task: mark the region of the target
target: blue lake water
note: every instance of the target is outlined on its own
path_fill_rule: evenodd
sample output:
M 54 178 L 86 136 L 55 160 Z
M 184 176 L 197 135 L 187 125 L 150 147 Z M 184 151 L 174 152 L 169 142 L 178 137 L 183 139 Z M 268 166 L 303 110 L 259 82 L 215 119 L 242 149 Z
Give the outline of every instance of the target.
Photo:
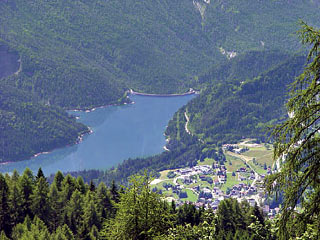
M 84 136 L 83 141 L 78 144 L 55 150 L 50 153 L 41 155 L 28 160 L 0 165 L 0 172 L 11 172 L 16 168 L 20 173 L 27 167 L 36 172 L 40 166 L 46 175 L 53 173 L 59 170 L 63 172 L 90 169 L 106 169 L 116 165 L 126 159 L 131 158 L 155 155 L 164 151 L 165 139 L 164 132 L 169 121 L 177 110 L 191 100 L 195 95 L 168 97 L 140 96 L 134 95 L 130 97 L 134 104 L 119 106 L 110 106 L 103 108 L 99 108 L 91 112 L 72 112 L 72 114 L 79 117 L 79 121 L 87 125 L 93 130 L 92 134 Z

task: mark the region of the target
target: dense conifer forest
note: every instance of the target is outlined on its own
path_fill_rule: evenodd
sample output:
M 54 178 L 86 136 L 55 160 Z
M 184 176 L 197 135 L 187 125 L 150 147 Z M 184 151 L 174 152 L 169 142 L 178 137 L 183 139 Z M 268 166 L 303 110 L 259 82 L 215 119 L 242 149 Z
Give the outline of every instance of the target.
M 89 132 L 88 128 L 82 124 L 77 122 L 75 118 L 70 116 L 60 108 L 43 105 L 38 102 L 36 97 L 30 94 L 13 87 L 0 85 L 0 121 L 1 125 L 0 142 L 0 161 L 23 160 L 37 153 L 49 151 L 55 148 L 65 146 L 65 144 L 73 144 L 79 140 L 79 135 Z
M 286 117 L 285 103 L 287 99 L 287 94 L 288 88 L 295 78 L 301 74 L 305 63 L 305 56 L 290 56 L 266 52 L 267 53 L 250 53 L 242 58 L 235 59 L 234 63 L 213 71 L 211 81 L 215 83 L 209 85 L 200 96 L 194 99 L 176 113 L 174 119 L 170 122 L 166 132 L 170 139 L 177 139 L 179 135 L 185 128 L 177 128 L 178 121 L 182 121 L 183 125 L 186 121 L 184 114 L 188 114 L 189 120 L 188 126 L 192 134 L 205 143 L 220 145 L 223 143 L 232 143 L 238 141 L 243 138 L 257 138 L 261 141 L 268 141 L 268 127 L 277 122 L 282 118 Z M 253 72 L 241 66 L 249 66 L 254 69 Z M 205 77 L 209 78 L 207 74 Z M 223 75 L 224 79 L 220 76 Z

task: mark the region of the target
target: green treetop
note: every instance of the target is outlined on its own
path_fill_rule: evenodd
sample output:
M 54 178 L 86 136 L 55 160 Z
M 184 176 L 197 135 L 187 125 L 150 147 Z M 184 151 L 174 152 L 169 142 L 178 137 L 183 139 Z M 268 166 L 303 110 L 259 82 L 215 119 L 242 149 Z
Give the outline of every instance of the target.
M 276 140 L 274 156 L 276 160 L 276 164 L 281 166 L 280 170 L 269 178 L 267 183 L 268 190 L 284 194 L 284 199 L 280 221 L 279 237 L 282 239 L 287 239 L 291 237 L 299 236 L 307 231 L 314 231 L 309 234 L 319 234 L 320 214 L 320 138 L 319 134 L 320 126 L 320 105 L 319 101 L 320 87 L 319 79 L 320 75 L 320 31 L 301 22 L 302 29 L 299 32 L 303 44 L 309 44 L 311 47 L 307 58 L 308 62 L 303 73 L 296 79 L 292 86 L 290 94 L 291 97 L 287 104 L 287 110 L 290 116 L 286 121 L 275 128 L 274 135 Z M 296 209 L 300 202 L 303 210 L 301 213 L 297 213 Z M 317 227 L 309 228 L 310 224 Z

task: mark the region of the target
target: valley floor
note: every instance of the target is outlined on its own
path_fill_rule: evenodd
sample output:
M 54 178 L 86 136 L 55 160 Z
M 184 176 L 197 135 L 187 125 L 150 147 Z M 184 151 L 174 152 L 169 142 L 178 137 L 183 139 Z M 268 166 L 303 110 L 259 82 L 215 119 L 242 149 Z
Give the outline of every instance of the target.
M 239 201 L 246 200 L 252 205 L 258 204 L 259 206 L 264 208 L 265 213 L 272 217 L 277 210 L 270 210 L 268 205 L 264 203 L 265 192 L 263 185 L 263 180 L 265 176 L 271 174 L 273 162 L 272 158 L 273 150 L 269 144 L 260 144 L 254 143 L 250 138 L 237 144 L 226 144 L 222 146 L 226 157 L 226 161 L 224 165 L 219 164 L 213 159 L 207 158 L 200 162 L 195 166 L 191 168 L 187 168 L 162 171 L 160 177 L 152 181 L 153 189 L 162 192 L 168 201 L 175 200 L 178 205 L 188 202 L 192 202 L 198 207 L 203 206 L 217 209 L 221 200 L 228 198 L 235 198 Z

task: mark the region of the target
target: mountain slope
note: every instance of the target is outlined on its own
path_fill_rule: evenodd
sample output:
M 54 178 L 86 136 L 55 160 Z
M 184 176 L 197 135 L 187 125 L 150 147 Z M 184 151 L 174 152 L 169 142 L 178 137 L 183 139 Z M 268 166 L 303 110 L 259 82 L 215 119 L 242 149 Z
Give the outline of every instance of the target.
M 118 1 L 60 1 L 49 2 L 37 0 L 30 1 L 22 0 L 0 2 L 1 22 L 0 37 L 21 55 L 23 66 L 22 73 L 15 81 L 15 86 L 37 93 L 43 100 L 69 108 L 94 106 L 114 102 L 122 96 L 125 89 L 132 88 L 140 91 L 155 92 L 179 92 L 198 85 L 196 76 L 205 71 L 213 64 L 227 58 L 221 54 L 221 48 L 239 53 L 252 49 L 279 49 L 284 48 L 295 51 L 298 41 L 293 35 L 297 28 L 298 17 L 316 23 L 319 7 L 315 1 L 237 1 L 233 0 L 205 1 L 197 0 L 137 2 L 132 0 Z M 286 14 L 289 7 L 291 14 Z
M 284 106 L 287 94 L 289 84 L 301 73 L 305 61 L 305 57 L 296 56 L 292 57 L 282 58 L 282 62 L 276 61 L 263 71 L 259 73 L 254 77 L 248 77 L 249 73 L 244 75 L 239 72 L 238 79 L 231 78 L 209 86 L 202 93 L 177 112 L 174 118 L 169 124 L 166 133 L 172 140 L 178 139 L 184 129 L 177 129 L 177 125 L 186 123 L 185 114 L 189 117 L 188 127 L 192 134 L 200 138 L 202 142 L 210 144 L 218 144 L 237 141 L 244 137 L 251 137 L 265 140 L 266 136 L 266 129 L 267 125 L 278 121 L 286 114 Z M 244 57 L 242 64 L 252 65 L 250 54 L 248 59 Z M 217 78 L 214 82 L 218 82 Z M 185 140 L 181 139 L 182 143 Z
M 76 122 L 74 117 L 70 116 L 62 110 L 54 107 L 45 106 L 38 103 L 37 99 L 29 94 L 15 88 L 0 86 L 0 162 L 23 160 L 28 158 L 37 153 L 49 151 L 56 148 L 75 143 L 78 139 L 79 135 L 83 134 L 89 131 L 87 127 L 82 124 Z

